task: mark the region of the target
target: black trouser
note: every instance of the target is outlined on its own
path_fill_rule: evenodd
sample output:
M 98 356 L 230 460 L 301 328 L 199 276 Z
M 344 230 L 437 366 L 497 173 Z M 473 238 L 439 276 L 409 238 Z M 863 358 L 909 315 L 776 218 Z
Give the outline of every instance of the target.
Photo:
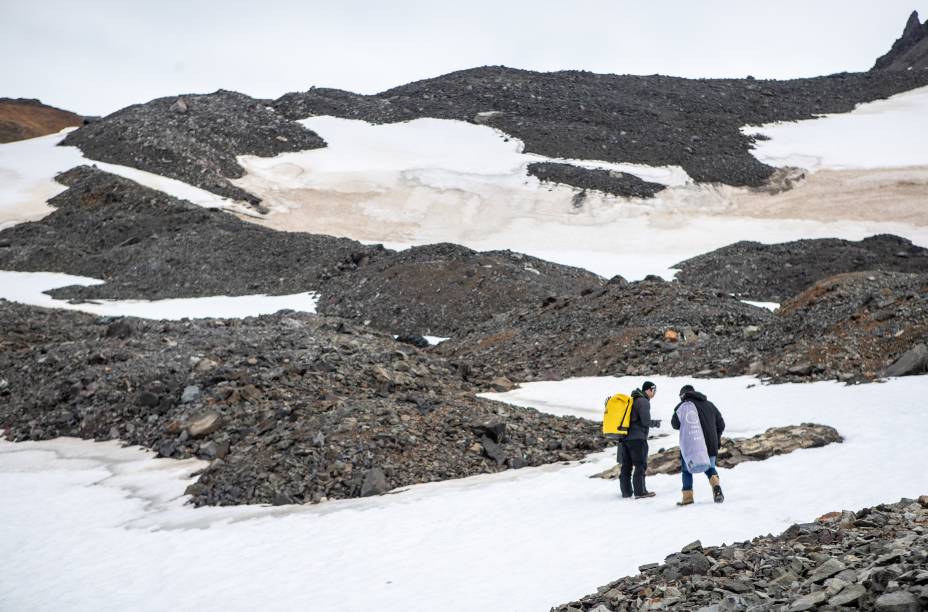
M 619 459 L 621 466 L 619 479 L 621 494 L 625 497 L 636 495 L 641 495 L 647 492 L 645 485 L 645 475 L 647 467 L 648 445 L 646 440 L 624 440 L 619 446 Z M 632 478 L 633 467 L 635 476 Z

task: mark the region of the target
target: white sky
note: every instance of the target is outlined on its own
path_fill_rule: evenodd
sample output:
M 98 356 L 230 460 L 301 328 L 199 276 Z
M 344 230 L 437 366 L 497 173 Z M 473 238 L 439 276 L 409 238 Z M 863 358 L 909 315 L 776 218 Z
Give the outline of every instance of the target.
M 20 2 L 0 0 L 0 96 L 39 98 L 48 103 L 86 114 L 104 114 L 130 104 L 166 95 L 232 89 L 267 98 L 316 85 L 372 93 L 404 83 L 478 65 L 497 64 L 540 70 L 577 68 L 603 72 L 689 76 L 746 76 L 783 78 L 868 69 L 900 33 L 912 9 L 928 17 L 928 0 L 837 0 L 758 2 L 731 0 L 628 2 L 616 0 L 474 0 L 466 3 L 405 0 L 383 3 L 343 0 L 339 2 L 273 0 L 216 2 L 167 0 L 142 4 L 110 0 Z

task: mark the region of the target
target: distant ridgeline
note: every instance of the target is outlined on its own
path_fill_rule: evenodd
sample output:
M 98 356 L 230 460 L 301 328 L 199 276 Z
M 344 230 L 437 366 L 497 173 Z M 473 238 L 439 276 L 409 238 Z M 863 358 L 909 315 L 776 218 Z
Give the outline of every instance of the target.
M 89 159 L 131 166 L 187 182 L 220 195 L 246 201 L 260 209 L 260 199 L 228 181 L 245 174 L 235 157 L 248 154 L 266 156 L 327 146 L 323 139 L 295 121 L 319 114 L 379 123 L 389 123 L 429 117 L 458 120 L 491 126 L 525 142 L 525 151 L 550 157 L 682 167 L 696 182 L 758 187 L 764 184 L 775 170 L 757 160 L 750 152 L 754 137 L 741 132 L 742 126 L 807 119 L 821 114 L 849 112 L 857 105 L 927 85 L 928 29 L 913 12 L 903 34 L 871 71 L 782 81 L 746 79 L 688 79 L 656 75 L 646 76 L 602 74 L 580 71 L 541 73 L 498 66 L 473 68 L 397 87 L 371 96 L 320 87 L 287 94 L 276 100 L 259 100 L 223 89 L 212 94 L 174 96 L 128 107 L 72 132 L 62 144 L 78 146 Z M 536 164 L 528 170 L 540 179 L 632 197 L 651 197 L 660 187 L 586 168 L 568 169 L 555 164 Z

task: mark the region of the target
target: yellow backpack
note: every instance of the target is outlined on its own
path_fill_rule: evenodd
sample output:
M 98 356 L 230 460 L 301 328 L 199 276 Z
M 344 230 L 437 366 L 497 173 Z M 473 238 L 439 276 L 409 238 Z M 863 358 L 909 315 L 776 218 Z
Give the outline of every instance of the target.
M 603 424 L 603 433 L 606 437 L 613 438 L 627 436 L 632 412 L 633 398 L 620 392 L 609 397 L 605 400 Z

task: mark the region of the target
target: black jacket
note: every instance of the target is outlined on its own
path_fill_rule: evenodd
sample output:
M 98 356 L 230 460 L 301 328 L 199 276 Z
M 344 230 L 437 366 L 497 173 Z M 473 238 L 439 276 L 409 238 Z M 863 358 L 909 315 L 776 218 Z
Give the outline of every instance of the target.
M 674 408 L 674 412 L 671 422 L 673 428 L 679 430 L 680 422 L 677 412 L 678 408 L 686 401 L 691 401 L 696 407 L 707 448 L 709 457 L 717 456 L 720 445 L 720 439 L 725 427 L 724 419 L 715 405 L 707 399 L 705 395 L 696 391 L 692 391 L 685 394 L 678 405 Z
M 626 438 L 628 440 L 647 440 L 649 429 L 651 425 L 650 401 L 641 390 L 637 389 L 632 392 L 633 402 L 629 427 L 629 432 Z

